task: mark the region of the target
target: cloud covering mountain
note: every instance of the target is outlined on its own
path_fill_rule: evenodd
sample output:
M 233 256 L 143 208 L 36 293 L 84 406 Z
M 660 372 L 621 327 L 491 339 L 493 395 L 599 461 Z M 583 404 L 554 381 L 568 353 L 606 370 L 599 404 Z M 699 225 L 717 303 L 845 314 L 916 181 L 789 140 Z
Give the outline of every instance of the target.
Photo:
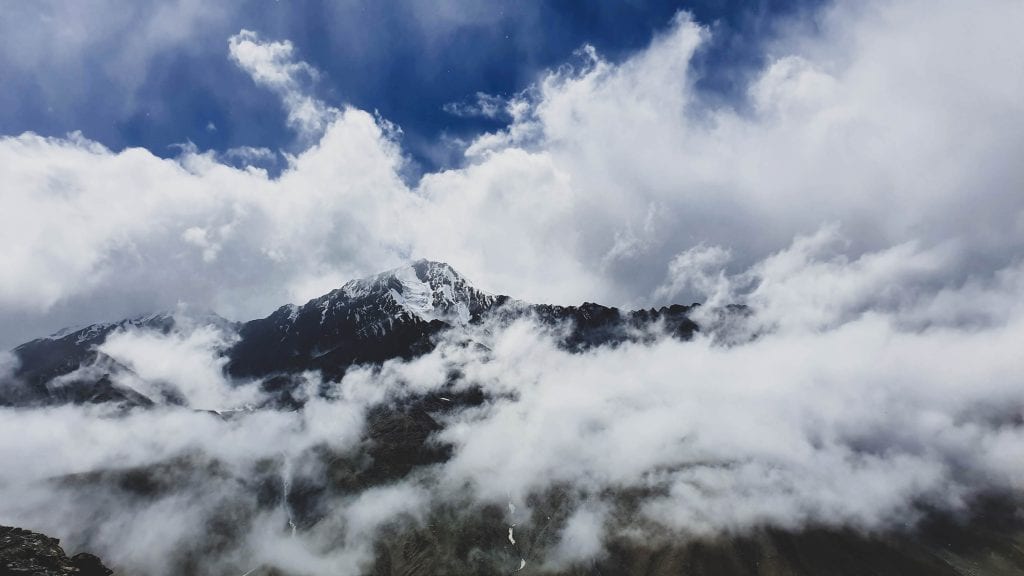
M 766 290 L 750 300 L 756 311 L 722 324 L 714 309 L 702 308 L 704 332 L 690 342 L 664 337 L 571 351 L 550 330 L 530 318 L 457 327 L 441 334 L 434 349 L 413 359 L 351 368 L 339 380 L 327 380 L 316 370 L 300 374 L 302 408 L 254 409 L 269 392 L 256 379 L 231 380 L 224 373 L 224 343 L 234 340 L 231 325 L 180 322 L 168 333 L 130 326 L 108 336 L 98 350 L 126 369 L 123 382 L 147 393 L 147 382 L 180 391 L 181 402 L 126 412 L 108 404 L 5 410 L 0 429 L 0 457 L 23 465 L 5 470 L 0 487 L 2 517 L 96 551 L 112 566 L 138 573 L 161 574 L 193 569 L 237 571 L 273 566 L 288 573 L 362 572 L 384 563 L 380 544 L 422 529 L 455 543 L 414 544 L 418 549 L 456 556 L 425 561 L 427 569 L 465 570 L 476 554 L 497 570 L 523 560 L 555 571 L 602 561 L 611 546 L 654 547 L 725 535 L 743 537 L 765 529 L 836 529 L 896 537 L 937 513 L 970 519 L 985 497 L 1007 498 L 1012 510 L 1024 471 L 1024 363 L 1016 352 L 1024 331 L 1024 310 L 1017 299 L 1024 274 L 1019 269 L 996 283 L 932 295 L 893 310 L 818 309 L 804 316 L 776 318 L 780 306 L 789 309 L 788 291 Z M 768 266 L 758 272 L 761 286 L 798 285 L 807 279 L 772 275 Z M 866 277 L 879 273 L 873 263 L 861 263 Z M 499 543 L 507 527 L 511 549 Z M 952 316 L 946 302 L 961 302 Z

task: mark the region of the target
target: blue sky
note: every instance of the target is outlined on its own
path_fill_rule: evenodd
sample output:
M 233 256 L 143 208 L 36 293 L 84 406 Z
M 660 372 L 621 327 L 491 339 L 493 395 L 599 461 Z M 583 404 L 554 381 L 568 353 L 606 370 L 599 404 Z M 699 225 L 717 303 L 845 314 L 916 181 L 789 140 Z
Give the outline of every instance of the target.
M 27 131 L 59 137 L 74 130 L 115 150 L 140 145 L 165 158 L 179 153 L 173 145 L 189 141 L 206 151 L 250 146 L 289 150 L 293 140 L 275 95 L 258 87 L 227 58 L 226 39 L 242 29 L 252 30 L 269 40 L 291 40 L 299 57 L 321 72 L 309 89 L 331 105 L 347 104 L 378 112 L 403 129 L 402 147 L 412 160 L 412 174 L 457 164 L 461 155 L 454 139 L 468 140 L 477 132 L 499 128 L 505 119 L 457 116 L 444 111 L 445 104 L 472 101 L 477 91 L 506 97 L 526 88 L 545 71 L 573 61 L 573 52 L 587 43 L 614 62 L 646 46 L 657 32 L 665 30 L 676 12 L 686 10 L 716 33 L 695 60 L 698 86 L 711 98 L 741 99 L 748 71 L 764 62 L 761 46 L 784 21 L 808 12 L 813 3 L 788 0 L 592 1 L 515 2 L 511 1 L 383 2 L 264 1 L 256 0 L 211 8 L 180 1 L 175 15 L 148 2 L 70 7 L 65 3 L 22 4 L 8 9 L 5 49 L 0 57 L 0 74 L 7 87 L 0 96 L 0 134 L 17 134 Z

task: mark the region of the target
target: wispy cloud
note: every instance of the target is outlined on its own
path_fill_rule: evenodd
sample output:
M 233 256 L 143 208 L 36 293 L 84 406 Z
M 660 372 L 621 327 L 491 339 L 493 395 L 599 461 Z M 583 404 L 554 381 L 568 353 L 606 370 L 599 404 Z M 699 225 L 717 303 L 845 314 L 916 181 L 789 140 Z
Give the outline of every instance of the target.
M 467 102 L 451 102 L 444 105 L 443 110 L 451 115 L 462 117 L 481 117 L 491 119 L 500 119 L 511 118 L 511 113 L 509 109 L 510 102 L 502 97 L 479 92 L 475 96 L 475 100 Z
M 317 80 L 318 72 L 305 62 L 295 58 L 294 47 L 290 41 L 265 41 L 255 32 L 244 29 L 228 40 L 229 53 L 233 61 L 250 75 L 256 83 L 272 90 L 281 97 L 287 113 L 288 124 L 307 140 L 313 141 L 321 136 L 329 123 L 337 116 L 338 110 L 311 96 L 309 92 L 311 82 Z

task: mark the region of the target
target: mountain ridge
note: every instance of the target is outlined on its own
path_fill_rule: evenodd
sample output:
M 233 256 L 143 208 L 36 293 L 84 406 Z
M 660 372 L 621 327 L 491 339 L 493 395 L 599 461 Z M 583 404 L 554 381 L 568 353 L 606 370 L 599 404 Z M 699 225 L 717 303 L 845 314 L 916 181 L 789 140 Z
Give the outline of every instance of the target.
M 445 262 L 418 259 L 406 265 L 351 281 L 302 305 L 284 304 L 266 317 L 234 323 L 213 313 L 190 314 L 187 310 L 151 314 L 134 318 L 70 329 L 24 343 L 12 351 L 19 363 L 10 382 L 0 387 L 0 405 L 18 406 L 117 401 L 134 406 L 158 402 L 117 384 L 114 372 L 128 370 L 99 349 L 110 335 L 123 331 L 154 331 L 165 334 L 204 324 L 237 335 L 237 341 L 225 351 L 225 375 L 233 379 L 271 381 L 270 387 L 281 387 L 281 377 L 317 369 L 328 379 L 340 378 L 352 365 L 379 364 L 394 358 L 408 359 L 432 351 L 439 333 L 486 322 L 506 323 L 528 316 L 548 327 L 566 327 L 559 343 L 575 352 L 592 346 L 613 345 L 642 338 L 644 332 L 659 327 L 674 337 L 688 339 L 699 329 L 690 316 L 694 306 L 675 305 L 654 309 L 623 312 L 618 309 L 593 303 L 570 306 L 534 304 L 476 289 L 470 281 Z

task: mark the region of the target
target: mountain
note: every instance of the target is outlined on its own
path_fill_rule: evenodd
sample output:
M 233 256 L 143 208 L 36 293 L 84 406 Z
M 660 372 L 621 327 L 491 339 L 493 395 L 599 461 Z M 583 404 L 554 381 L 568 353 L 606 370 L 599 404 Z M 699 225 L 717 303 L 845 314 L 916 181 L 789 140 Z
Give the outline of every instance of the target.
M 478 290 L 447 264 L 420 260 L 411 265 L 347 283 L 340 288 L 300 306 L 285 305 L 267 317 L 244 324 L 239 331 L 240 341 L 229 353 L 229 374 L 238 377 L 256 377 L 318 368 L 333 377 L 340 376 L 351 364 L 378 363 L 393 358 L 406 358 L 431 350 L 431 336 L 447 328 L 466 325 L 509 299 L 503 296 L 494 296 Z
M 350 282 L 303 305 L 284 305 L 267 317 L 235 324 L 213 314 L 162 313 L 68 330 L 20 345 L 12 351 L 19 363 L 11 381 L 0 384 L 0 405 L 17 406 L 115 402 L 128 406 L 146 406 L 161 402 L 118 382 L 117 374 L 131 372 L 99 349 L 109 336 L 117 331 L 144 330 L 168 333 L 191 326 L 209 324 L 238 335 L 236 343 L 225 352 L 227 375 L 239 381 L 261 379 L 264 390 L 273 393 L 285 405 L 294 404 L 292 375 L 310 370 L 320 370 L 328 380 L 339 378 L 353 365 L 378 364 L 394 358 L 411 358 L 431 351 L 442 332 L 490 322 L 507 323 L 527 315 L 556 331 L 560 342 L 567 350 L 580 351 L 593 346 L 614 345 L 650 337 L 652 330 L 663 331 L 682 339 L 690 338 L 699 327 L 690 317 L 693 307 L 676 305 L 661 308 L 626 312 L 593 303 L 571 306 L 526 303 L 503 295 L 494 295 L 475 288 L 469 280 L 445 263 L 420 260 L 409 265 Z
M 131 406 L 146 406 L 154 404 L 152 400 L 130 388 L 116 383 L 112 377 L 116 373 L 130 372 L 129 368 L 118 363 L 98 349 L 110 335 L 118 331 L 135 330 L 153 331 L 165 334 L 186 325 L 215 325 L 231 330 L 236 325 L 212 313 L 185 316 L 175 312 L 161 312 L 135 318 L 74 328 L 66 328 L 50 336 L 30 341 L 15 348 L 12 352 L 19 363 L 11 381 L 0 383 L 0 406 L 50 405 L 68 403 L 94 403 L 115 402 Z

